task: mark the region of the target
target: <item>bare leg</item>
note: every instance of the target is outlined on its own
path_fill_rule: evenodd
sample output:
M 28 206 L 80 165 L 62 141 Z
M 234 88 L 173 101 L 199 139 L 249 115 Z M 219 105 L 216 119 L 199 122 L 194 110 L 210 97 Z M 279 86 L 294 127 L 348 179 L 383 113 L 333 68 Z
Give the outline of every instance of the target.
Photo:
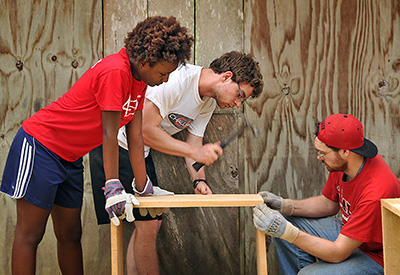
M 132 234 L 127 248 L 126 259 L 126 261 L 127 275 L 138 275 L 138 271 L 137 271 L 135 262 L 134 253 L 134 241 L 136 233 L 136 229 L 135 229 Z
M 58 262 L 63 275 L 78 275 L 83 274 L 83 265 L 81 241 L 82 231 L 80 215 L 81 213 L 81 208 L 73 209 L 67 208 L 56 205 L 55 204 L 51 213 L 53 222 L 54 229 L 57 240 Z
M 152 220 L 150 221 L 135 221 L 135 229 L 132 235 L 130 242 L 128 246 L 127 258 L 128 268 L 127 275 L 143 274 L 148 274 L 155 275 L 159 274 L 159 268 L 158 257 L 156 248 L 156 244 L 157 234 L 161 225 L 162 220 Z
M 36 264 L 36 253 L 38 244 L 41 242 L 45 231 L 47 221 L 50 211 L 38 207 L 26 202 L 24 198 L 16 200 L 17 212 L 17 222 L 15 232 L 12 255 L 12 271 L 14 275 L 31 275 L 35 274 Z

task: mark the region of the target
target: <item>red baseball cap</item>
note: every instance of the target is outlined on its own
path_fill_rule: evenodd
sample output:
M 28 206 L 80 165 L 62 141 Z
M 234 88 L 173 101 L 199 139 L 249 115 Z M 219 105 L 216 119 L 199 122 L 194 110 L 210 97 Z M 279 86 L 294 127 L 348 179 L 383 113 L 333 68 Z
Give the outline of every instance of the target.
M 319 124 L 317 134 L 319 140 L 329 146 L 340 149 L 346 149 L 368 158 L 374 158 L 377 154 L 378 150 L 375 144 L 364 137 L 362 123 L 356 118 L 349 114 L 335 114 L 326 118 Z

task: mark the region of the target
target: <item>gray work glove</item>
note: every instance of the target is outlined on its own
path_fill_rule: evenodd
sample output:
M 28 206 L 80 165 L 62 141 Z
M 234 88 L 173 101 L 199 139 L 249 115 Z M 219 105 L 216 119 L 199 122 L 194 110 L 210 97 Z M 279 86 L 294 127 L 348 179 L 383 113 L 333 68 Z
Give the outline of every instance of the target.
M 258 193 L 263 199 L 265 204 L 272 209 L 279 211 L 282 214 L 287 216 L 291 216 L 293 213 L 294 209 L 294 205 L 293 200 L 289 199 L 284 199 L 270 192 L 266 191 L 263 191 Z
M 253 208 L 253 220 L 255 227 L 259 230 L 272 237 L 284 239 L 290 243 L 294 242 L 298 235 L 300 230 L 285 219 L 282 214 L 275 210 L 270 209 L 269 207 L 263 204 L 259 204 Z

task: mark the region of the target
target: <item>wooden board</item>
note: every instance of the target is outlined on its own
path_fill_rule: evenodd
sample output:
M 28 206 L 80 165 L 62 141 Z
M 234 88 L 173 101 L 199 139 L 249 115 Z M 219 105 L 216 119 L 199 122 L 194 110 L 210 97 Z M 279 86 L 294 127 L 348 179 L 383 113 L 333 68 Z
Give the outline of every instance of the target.
M 385 270 L 385 275 L 393 275 L 400 274 L 400 199 L 381 199 L 382 209 L 382 223 L 383 243 L 383 247 Z
M 229 207 L 254 206 L 264 201 L 261 196 L 257 194 L 229 194 L 207 195 L 198 195 L 176 194 L 177 195 L 159 196 L 135 196 L 140 203 L 140 205 L 136 205 L 137 208 L 178 207 Z M 111 260 L 112 264 L 112 275 L 123 275 L 123 259 L 121 251 L 123 251 L 122 236 L 123 225 L 121 224 L 117 227 L 111 224 L 111 246 L 112 256 Z M 257 261 L 256 270 L 257 268 L 257 274 L 262 275 L 267 274 L 267 265 L 265 239 L 265 234 L 257 229 L 255 231 L 256 248 L 255 253 Z M 219 269 L 215 268 L 214 272 L 219 272 Z M 203 251 L 208 248 L 202 247 Z
M 175 194 L 177 195 L 159 196 L 136 196 L 136 198 L 141 204 L 133 207 L 140 208 L 175 207 L 229 207 L 250 206 L 254 206 L 259 203 L 263 203 L 263 200 L 261 196 L 257 194 L 219 194 L 205 195 L 183 194 Z
M 390 211 L 394 214 L 400 217 L 400 199 L 396 198 L 394 199 L 382 199 L 381 202 L 382 207 L 384 207 Z

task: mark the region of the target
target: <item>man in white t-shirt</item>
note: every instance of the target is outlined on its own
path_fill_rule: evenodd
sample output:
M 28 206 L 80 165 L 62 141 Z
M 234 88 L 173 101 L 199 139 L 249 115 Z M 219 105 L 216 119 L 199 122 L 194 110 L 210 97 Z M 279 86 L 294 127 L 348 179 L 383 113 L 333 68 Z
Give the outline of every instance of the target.
M 203 134 L 217 104 L 221 108 L 240 107 L 245 99 L 259 96 L 263 88 L 262 76 L 258 64 L 251 55 L 233 51 L 223 55 L 212 62 L 208 68 L 187 64 L 180 67 L 170 75 L 168 82 L 158 86 L 148 88 L 143 113 L 142 129 L 145 146 L 146 166 L 147 174 L 154 186 L 158 186 L 154 165 L 151 158 L 150 147 L 163 153 L 184 157 L 193 185 L 196 194 L 212 194 L 211 190 L 207 184 L 203 167 L 197 172 L 192 165 L 195 161 L 209 165 L 216 161 L 222 153 L 222 149 L 218 143 L 203 144 Z M 158 259 L 156 248 L 156 236 L 161 225 L 162 211 L 153 213 L 143 209 L 134 208 L 135 228 L 128 247 L 127 256 L 127 274 L 159 274 Z M 104 211 L 105 200 L 101 189 L 104 184 L 101 173 L 102 155 L 100 147 L 90 153 L 90 158 L 93 190 L 98 224 L 109 223 L 108 214 Z M 126 154 L 127 140 L 125 129 L 121 128 L 118 136 L 120 147 L 120 179 L 127 192 L 134 192 L 140 195 L 131 185 L 134 176 L 130 167 L 129 158 Z M 175 133 L 187 129 L 185 142 L 171 136 Z M 154 195 L 166 191 L 155 187 Z M 151 190 L 152 186 L 147 186 L 146 190 Z

